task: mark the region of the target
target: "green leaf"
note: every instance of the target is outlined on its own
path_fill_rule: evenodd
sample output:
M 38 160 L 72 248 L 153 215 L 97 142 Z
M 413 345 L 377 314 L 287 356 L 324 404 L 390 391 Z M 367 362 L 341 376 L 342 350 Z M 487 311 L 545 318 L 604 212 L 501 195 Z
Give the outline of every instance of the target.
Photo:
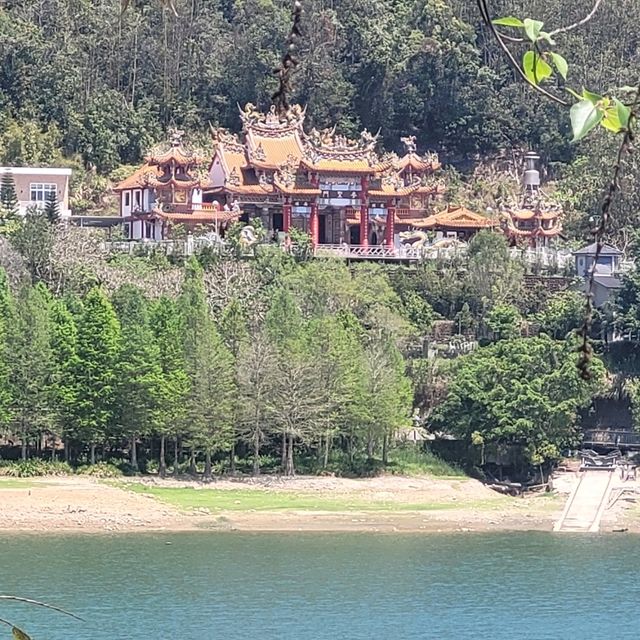
M 565 58 L 559 54 L 550 52 L 551 59 L 558 72 L 562 77 L 565 81 L 567 79 L 568 69 L 568 64 Z
M 629 121 L 631 116 L 631 109 L 626 105 L 616 98 L 614 98 L 614 102 L 616 107 L 617 114 L 620 124 L 620 129 L 627 129 L 629 125 Z
M 584 99 L 572 106 L 570 112 L 572 128 L 574 136 L 572 142 L 577 142 L 583 138 L 596 126 L 603 120 L 604 114 L 590 99 Z
M 14 640 L 31 640 L 30 636 L 28 636 L 25 632 L 20 629 L 16 627 L 12 627 L 12 635 Z
M 519 19 L 510 15 L 509 17 L 505 17 L 496 19 L 491 22 L 495 25 L 502 26 L 506 26 L 520 28 L 524 28 L 524 23 Z
M 582 97 L 587 100 L 588 100 L 594 104 L 600 102 L 604 99 L 603 96 L 589 91 L 583 87 L 583 92 Z
M 540 21 L 529 19 L 531 18 L 526 18 L 523 23 L 524 29 L 527 36 L 532 42 L 536 42 L 538 39 L 544 23 Z
M 553 72 L 551 66 L 539 55 L 532 51 L 527 51 L 523 57 L 523 69 L 527 78 L 534 84 L 538 85 L 544 80 L 550 77 Z
M 610 109 L 605 110 L 603 119 L 601 123 L 603 127 L 615 133 L 619 133 L 622 128 L 620 120 L 618 116 L 617 109 L 613 108 L 608 108 Z

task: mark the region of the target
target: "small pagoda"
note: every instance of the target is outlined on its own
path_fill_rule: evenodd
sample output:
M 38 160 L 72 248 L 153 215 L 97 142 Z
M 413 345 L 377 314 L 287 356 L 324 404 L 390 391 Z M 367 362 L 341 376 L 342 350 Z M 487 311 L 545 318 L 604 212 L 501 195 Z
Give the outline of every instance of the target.
M 153 148 L 148 154 L 144 165 L 131 176 L 117 186 L 115 190 L 121 194 L 121 212 L 127 237 L 131 239 L 164 240 L 170 235 L 172 227 L 179 224 L 192 231 L 197 227 L 211 227 L 219 232 L 224 225 L 240 216 L 239 207 L 223 209 L 217 202 L 204 203 L 203 193 L 209 182 L 206 157 L 183 144 L 183 131 L 171 131 L 170 140 Z
M 522 192 L 520 198 L 505 202 L 500 206 L 501 225 L 504 232 L 513 245 L 525 245 L 531 248 L 536 249 L 547 247 L 552 240 L 560 236 L 562 231 L 562 207 L 557 203 L 553 202 L 541 188 L 540 174 L 537 168 L 539 157 L 536 153 L 528 153 L 525 157 L 525 167 Z

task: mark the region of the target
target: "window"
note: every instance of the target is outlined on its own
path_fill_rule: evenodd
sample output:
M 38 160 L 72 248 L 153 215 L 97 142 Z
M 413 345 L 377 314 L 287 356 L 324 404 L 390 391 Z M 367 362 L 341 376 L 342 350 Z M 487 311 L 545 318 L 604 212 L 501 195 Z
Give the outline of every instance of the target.
M 41 183 L 30 183 L 30 201 L 34 202 L 43 203 L 47 202 L 52 195 L 57 196 L 57 184 Z
M 129 223 L 125 223 L 124 226 L 124 236 L 126 239 L 130 239 L 131 237 L 131 227 Z
M 129 191 L 125 191 L 124 194 L 124 206 L 126 207 L 130 207 L 131 198 L 131 194 Z
M 149 222 L 145 222 L 144 225 L 145 223 L 144 237 L 147 239 L 152 239 L 153 237 L 153 224 Z

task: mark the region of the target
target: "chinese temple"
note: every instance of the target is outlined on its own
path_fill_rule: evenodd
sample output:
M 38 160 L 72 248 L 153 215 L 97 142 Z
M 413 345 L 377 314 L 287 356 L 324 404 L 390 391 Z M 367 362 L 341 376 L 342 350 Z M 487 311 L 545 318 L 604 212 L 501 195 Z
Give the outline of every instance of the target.
M 213 194 L 222 204 L 239 203 L 247 219 L 260 218 L 265 228 L 274 233 L 287 233 L 293 228 L 308 232 L 314 244 L 386 245 L 392 248 L 401 231 L 415 226 L 429 217 L 434 199 L 444 191 L 444 185 L 433 175 L 440 165 L 436 154 L 418 155 L 414 137 L 403 139 L 407 151 L 401 158 L 394 154 L 379 155 L 376 151 L 379 136 L 363 131 L 355 141 L 338 134 L 334 129 L 304 131 L 305 110 L 296 104 L 283 115 L 273 109 L 263 114 L 250 104 L 240 113 L 243 127 L 242 136 L 233 135 L 224 130 L 214 130 L 215 151 L 211 168 L 209 194 Z
M 195 151 L 187 148 L 183 142 L 183 131 L 173 131 L 169 143 L 157 146 L 149 152 L 144 165 L 114 189 L 120 196 L 121 216 L 123 220 L 125 237 L 136 240 L 163 240 L 170 236 L 172 227 L 183 225 L 189 230 L 204 226 L 219 229 L 231 221 L 238 220 L 241 214 L 238 206 L 223 208 L 217 203 L 204 203 L 203 192 L 208 183 L 208 159 Z
M 557 238 L 562 233 L 562 208 L 556 203 L 552 202 L 540 187 L 541 182 L 537 164 L 539 157 L 533 153 L 528 153 L 525 158 L 525 168 L 522 194 L 520 199 L 504 203 L 501 208 L 502 228 L 512 244 L 524 244 L 532 248 L 538 248 L 547 247 L 552 239 Z
M 408 231 L 432 232 L 435 238 L 446 236 L 466 240 L 481 229 L 494 227 L 493 221 L 461 207 L 452 207 L 435 214 L 435 202 L 444 192 L 444 182 L 435 175 L 441 165 L 435 153 L 418 154 L 415 135 L 403 138 L 404 155 L 378 152 L 379 135 L 364 130 L 355 140 L 336 133 L 336 128 L 304 130 L 305 109 L 295 104 L 284 113 L 278 113 L 274 106 L 265 114 L 249 104 L 239 112 L 243 132 L 235 135 L 224 129 L 212 129 L 214 145 L 213 158 L 208 158 L 185 145 L 182 132 L 174 131 L 169 142 L 152 149 L 142 167 L 116 187 L 119 196 L 126 238 L 160 240 L 168 238 L 176 224 L 191 230 L 207 227 L 223 235 L 228 224 L 259 218 L 270 237 L 288 238 L 294 228 L 310 234 L 313 245 L 362 248 L 377 247 L 391 253 L 399 249 Z

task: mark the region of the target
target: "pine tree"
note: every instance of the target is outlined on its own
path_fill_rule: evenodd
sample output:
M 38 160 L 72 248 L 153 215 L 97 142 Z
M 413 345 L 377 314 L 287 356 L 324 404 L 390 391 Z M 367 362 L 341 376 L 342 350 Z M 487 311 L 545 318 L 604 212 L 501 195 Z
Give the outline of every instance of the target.
M 67 434 L 72 433 L 73 409 L 77 400 L 78 390 L 75 380 L 75 374 L 77 366 L 77 342 L 78 338 L 75 320 L 64 301 L 55 298 L 50 305 L 50 317 L 51 333 L 50 340 L 53 356 L 53 382 L 50 395 L 53 411 L 54 434 L 62 438 L 65 444 L 65 459 L 69 460 L 69 449 L 67 441 Z M 52 453 L 55 458 L 55 446 Z
M 155 426 L 154 422 L 158 412 L 157 394 L 161 382 L 160 353 L 149 323 L 148 304 L 139 289 L 131 285 L 123 285 L 113 297 L 113 303 L 120 321 L 121 331 L 121 345 L 117 367 L 116 402 L 115 414 L 117 423 L 124 437 L 130 441 L 130 463 L 133 470 L 138 471 L 137 439 L 152 432 Z
M 52 191 L 48 196 L 45 205 L 44 210 L 44 214 L 49 223 L 53 225 L 59 223 L 61 218 L 60 213 L 60 209 L 58 201 L 56 192 Z
M 185 402 L 189 388 L 189 382 L 185 368 L 183 345 L 182 319 L 175 301 L 162 296 L 151 308 L 151 327 L 159 352 L 159 363 L 161 371 L 160 383 L 157 392 L 158 410 L 155 422 L 155 433 L 160 436 L 159 473 L 162 478 L 166 475 L 166 438 L 174 436 L 174 473 L 178 473 L 178 439 L 185 422 L 186 412 Z
M 13 403 L 11 418 L 16 435 L 20 438 L 22 447 L 21 457 L 24 461 L 27 457 L 29 440 L 49 430 L 52 425 L 52 417 L 50 391 L 53 378 L 53 357 L 50 342 L 49 295 L 43 285 L 34 287 L 27 285 L 20 290 L 16 303 L 16 314 L 8 333 L 9 379 Z
M 112 305 L 102 290 L 96 286 L 84 297 L 81 314 L 78 321 L 77 364 L 75 368 L 75 382 L 78 392 L 73 411 L 74 437 L 90 445 L 90 461 L 94 465 L 96 445 L 104 440 L 108 427 L 114 422 L 116 371 L 120 341 L 120 325 Z
M 234 384 L 238 388 L 239 359 L 240 351 L 249 339 L 249 334 L 244 309 L 238 300 L 234 298 L 229 303 L 223 311 L 220 319 L 219 326 L 222 337 L 227 348 L 233 357 L 234 373 Z M 231 474 L 235 474 L 236 468 L 236 442 L 240 416 L 239 398 L 236 397 L 233 409 L 233 419 L 234 431 L 230 454 L 230 470 Z
M 186 405 L 187 414 L 191 427 L 192 463 L 195 450 L 205 451 L 205 479 L 211 479 L 213 453 L 229 449 L 232 441 L 233 400 L 235 393 L 233 362 L 232 355 L 226 347 L 210 315 L 206 300 L 201 266 L 192 258 L 187 265 L 187 271 L 180 302 L 183 320 L 185 358 L 190 387 Z
M 0 425 L 4 425 L 8 422 L 10 414 L 10 408 L 12 404 L 12 397 L 11 388 L 9 382 L 9 345 L 8 340 L 10 327 L 13 325 L 15 311 L 13 297 L 9 288 L 8 282 L 5 270 L 0 267 Z
M 7 217 L 17 217 L 19 213 L 19 205 L 13 176 L 10 170 L 6 170 L 3 174 L 0 183 L 0 203 L 4 210 Z
M 7 235 L 13 234 L 19 227 L 19 205 L 12 173 L 5 170 L 0 181 L 0 233 Z

